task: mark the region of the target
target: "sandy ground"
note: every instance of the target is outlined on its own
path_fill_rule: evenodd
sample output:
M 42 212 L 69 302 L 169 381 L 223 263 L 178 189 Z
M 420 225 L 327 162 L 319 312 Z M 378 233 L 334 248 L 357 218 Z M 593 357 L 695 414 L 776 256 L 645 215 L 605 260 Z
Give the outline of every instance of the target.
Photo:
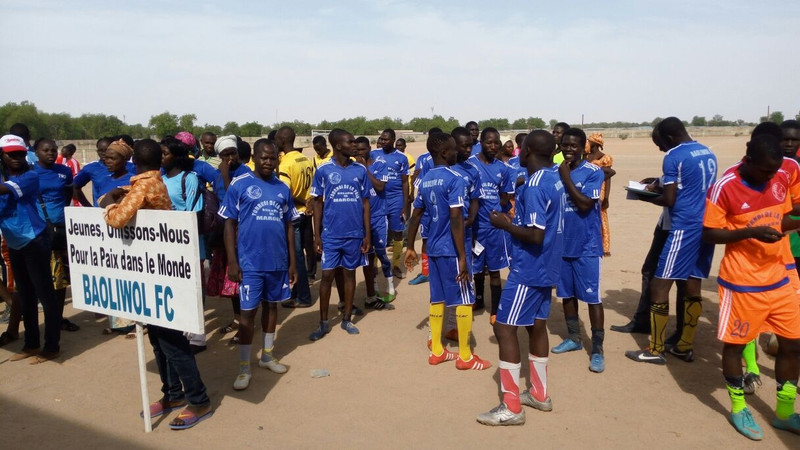
M 550 414 L 527 409 L 527 425 L 496 429 L 477 424 L 475 416 L 499 404 L 496 370 L 460 372 L 451 364 L 429 367 L 426 357 L 428 285 L 408 286 L 407 279 L 400 282 L 396 311 L 374 311 L 357 320 L 362 334 L 350 337 L 338 327 L 339 318 L 333 314 L 334 332 L 315 344 L 306 338 L 319 319 L 316 308 L 292 311 L 281 308 L 276 352 L 291 369 L 283 376 L 255 367 L 250 389 L 238 393 L 231 388 L 237 371 L 237 352 L 218 331 L 232 316 L 229 300 L 208 298 L 206 311 L 209 350 L 197 356 L 216 414 L 190 431 L 173 432 L 166 425 L 178 412 L 154 422 L 154 433 L 145 434 L 138 413 L 141 409 L 135 340 L 100 335 L 106 323 L 68 305 L 65 314 L 83 328 L 77 333 L 62 333 L 62 355 L 57 361 L 35 366 L 6 359 L 21 347 L 20 341 L 0 349 L 0 434 L 3 448 L 78 448 L 115 446 L 121 448 L 341 447 L 362 448 L 473 448 L 508 444 L 517 448 L 533 442 L 550 447 L 630 448 L 691 446 L 701 448 L 740 448 L 754 445 L 727 424 L 728 401 L 720 370 L 720 343 L 714 338 L 719 307 L 714 276 L 704 284 L 704 312 L 697 334 L 695 363 L 671 359 L 665 367 L 634 363 L 624 357 L 623 351 L 647 346 L 647 336 L 605 332 L 606 373 L 596 374 L 589 372 L 587 351 L 551 356 L 548 387 L 556 408 Z M 658 175 L 662 156 L 648 139 L 608 140 L 606 149 L 615 159 L 616 172 L 611 198 L 612 256 L 604 261 L 602 282 L 607 325 L 626 323 L 634 309 L 640 290 L 640 268 L 660 209 L 649 204 L 624 200 L 626 180 Z M 765 432 L 764 448 L 800 448 L 800 437 L 774 430 L 768 425 L 775 402 L 772 357 L 761 355 L 764 385 L 747 401 Z M 497 347 L 485 312 L 474 317 L 475 353 L 497 365 Z M 718 156 L 721 169 L 729 166 L 744 153 L 745 136 L 703 138 Z M 550 344 L 556 345 L 566 333 L 561 307 L 554 303 L 550 323 Z M 148 343 L 148 378 L 151 400 L 159 399 L 159 380 Z M 330 370 L 330 378 L 311 378 L 310 372 L 318 367 Z M 356 302 L 363 305 L 364 285 L 359 272 Z M 421 153 L 425 144 L 411 143 L 410 152 Z M 718 249 L 712 275 L 716 275 L 722 251 Z M 588 321 L 585 307 L 581 309 L 582 320 Z M 311 288 L 315 299 L 319 282 Z M 523 367 L 523 384 L 527 378 L 527 367 Z

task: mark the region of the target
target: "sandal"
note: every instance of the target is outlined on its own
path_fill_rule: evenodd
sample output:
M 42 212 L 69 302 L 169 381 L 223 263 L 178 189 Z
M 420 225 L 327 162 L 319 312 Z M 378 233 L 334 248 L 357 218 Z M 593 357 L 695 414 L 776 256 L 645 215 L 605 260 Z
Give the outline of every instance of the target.
M 222 334 L 225 334 L 238 330 L 239 326 L 238 322 L 234 320 L 230 323 L 224 327 L 220 328 L 219 332 Z
M 229 340 L 228 345 L 234 346 L 232 345 L 238 345 L 240 342 L 240 337 L 238 333 L 236 335 Z
M 7 331 L 6 331 L 1 334 L 0 335 L 0 347 L 15 341 L 19 339 L 19 336 L 13 336 L 12 334 Z
M 169 423 L 169 427 L 174 430 L 181 430 L 190 428 L 196 425 L 200 422 L 212 416 L 213 414 L 213 409 L 209 409 L 209 411 L 202 415 L 198 416 L 187 408 L 186 407 L 174 420 Z
M 72 323 L 72 322 L 65 318 L 62 321 L 61 326 L 61 330 L 71 332 L 75 332 L 81 329 L 80 328 L 77 324 Z
M 156 418 L 169 413 L 173 411 L 181 408 L 187 405 L 187 401 L 185 399 L 181 401 L 175 402 L 165 402 L 163 398 L 158 401 L 150 404 L 150 415 L 151 419 Z M 143 410 L 140 413 L 140 418 L 144 418 Z

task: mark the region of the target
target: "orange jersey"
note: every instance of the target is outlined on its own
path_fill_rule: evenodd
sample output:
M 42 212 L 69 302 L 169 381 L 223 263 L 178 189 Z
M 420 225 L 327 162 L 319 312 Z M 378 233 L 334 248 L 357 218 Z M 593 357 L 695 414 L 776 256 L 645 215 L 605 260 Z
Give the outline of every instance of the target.
M 738 170 L 727 170 L 708 192 L 703 227 L 731 230 L 763 226 L 768 226 L 780 231 L 783 216 L 792 210 L 791 198 L 788 194 L 789 185 L 788 174 L 781 170 L 761 189 L 757 189 L 747 184 L 740 176 Z M 776 288 L 788 283 L 785 264 L 785 247 L 788 248 L 788 239 L 775 243 L 765 243 L 753 238 L 726 244 L 718 279 L 720 285 L 737 292 L 759 292 Z
M 784 157 L 783 162 L 779 171 L 786 176 L 788 184 L 787 188 L 792 205 L 800 204 L 800 164 L 794 159 Z M 791 248 L 790 238 L 787 234 L 780 243 L 781 259 L 788 269 L 794 270 L 795 261 Z M 735 171 L 741 165 L 741 161 L 725 171 L 723 176 Z

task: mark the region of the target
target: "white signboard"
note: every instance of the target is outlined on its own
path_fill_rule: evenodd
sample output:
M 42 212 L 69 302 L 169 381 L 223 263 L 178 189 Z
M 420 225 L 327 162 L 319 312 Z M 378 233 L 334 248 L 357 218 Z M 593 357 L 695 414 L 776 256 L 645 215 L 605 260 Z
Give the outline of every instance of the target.
M 73 307 L 80 309 L 198 334 L 204 332 L 204 322 L 201 286 L 201 268 L 199 254 L 197 220 L 196 213 L 174 211 L 140 210 L 133 219 L 120 230 L 105 224 L 102 208 L 66 207 L 65 212 Z

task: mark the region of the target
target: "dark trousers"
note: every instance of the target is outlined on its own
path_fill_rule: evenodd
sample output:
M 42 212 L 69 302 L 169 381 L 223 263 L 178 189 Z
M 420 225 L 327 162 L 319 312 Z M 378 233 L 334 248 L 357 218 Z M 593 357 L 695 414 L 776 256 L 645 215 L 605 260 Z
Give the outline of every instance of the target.
M 153 349 L 162 384 L 162 391 L 166 400 L 172 402 L 186 399 L 189 405 L 196 406 L 205 406 L 211 403 L 207 395 L 206 388 L 201 379 L 194 355 L 192 355 L 188 340 L 181 331 L 174 330 L 153 325 L 147 325 L 149 339 Z
M 297 300 L 297 302 L 310 305 L 312 302 L 307 272 L 306 264 L 303 252 L 303 236 L 306 230 L 311 224 L 310 217 L 305 215 L 301 215 L 300 219 L 293 224 L 294 232 L 294 246 L 297 276 L 297 281 L 292 289 L 292 298 Z
M 21 303 L 22 316 L 25 329 L 24 338 L 24 348 L 29 349 L 39 349 L 40 343 L 38 312 L 38 302 L 42 303 L 45 325 L 43 352 L 58 352 L 60 348 L 60 336 L 62 316 L 62 312 L 57 303 L 50 266 L 51 250 L 50 242 L 46 233 L 43 232 L 21 249 L 9 249 L 9 253 L 12 269 L 14 273 L 16 290 Z
M 641 270 L 642 278 L 642 286 L 640 298 L 633 319 L 635 323 L 649 326 L 650 320 L 650 298 L 649 285 L 656 272 L 660 255 L 665 246 L 669 234 L 669 230 L 663 230 L 660 225 L 657 225 L 654 231 L 651 245 L 644 262 Z M 676 317 L 678 321 L 677 328 L 679 332 L 682 330 L 683 322 L 685 287 L 685 281 L 677 281 Z
M 317 267 L 317 255 L 315 249 L 314 250 L 313 223 L 312 216 L 304 215 L 303 220 L 305 221 L 305 225 L 301 229 L 302 245 L 305 251 L 305 256 L 307 268 L 307 273 L 310 275 L 315 275 Z

